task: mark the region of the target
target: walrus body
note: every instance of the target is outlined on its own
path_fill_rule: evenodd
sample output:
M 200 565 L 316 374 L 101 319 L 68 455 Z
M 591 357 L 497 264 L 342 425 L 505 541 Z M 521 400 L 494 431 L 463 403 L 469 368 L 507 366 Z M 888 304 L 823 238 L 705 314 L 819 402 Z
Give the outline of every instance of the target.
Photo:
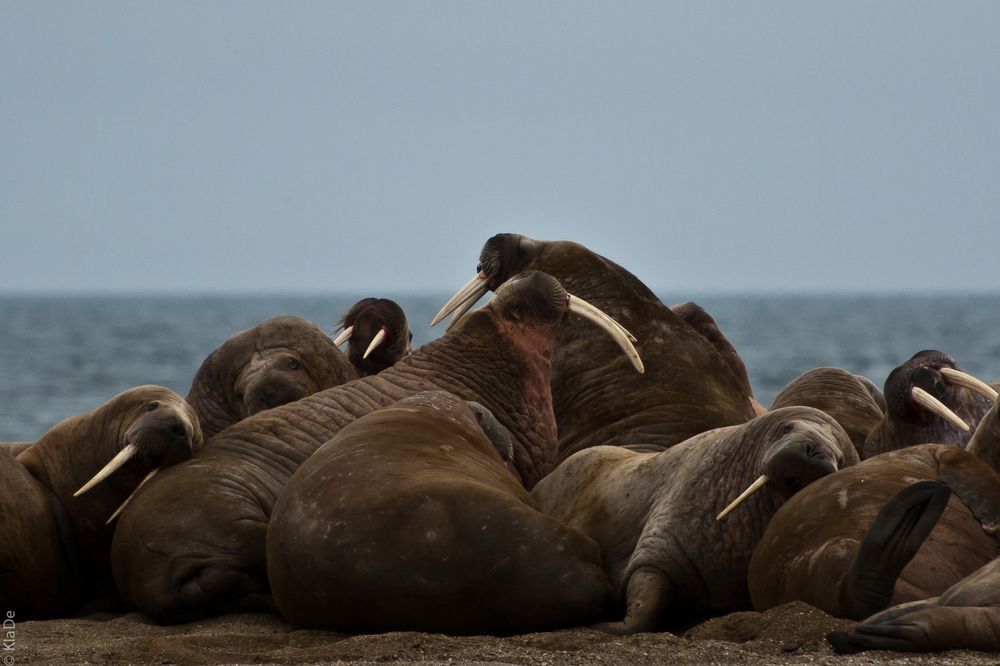
M 109 557 L 113 528 L 105 522 L 152 469 L 187 459 L 203 440 L 193 408 L 172 390 L 157 386 L 141 386 L 122 392 L 93 411 L 71 417 L 54 426 L 15 459 L 4 454 L 2 496 L 3 570 L 6 581 L 0 593 L 10 595 L 3 607 L 26 610 L 19 617 L 67 615 L 83 601 L 113 595 Z M 135 454 L 85 495 L 77 492 L 126 446 L 133 447 Z
M 952 445 L 922 445 L 885 453 L 813 483 L 780 508 L 770 522 L 750 562 L 749 585 L 755 609 L 764 610 L 795 599 L 807 602 L 835 616 L 860 618 L 887 606 L 937 595 L 998 555 L 996 537 L 986 531 L 1000 524 L 1000 477 L 987 463 Z M 913 512 L 892 524 L 873 527 L 878 512 L 907 487 L 924 480 L 939 480 L 953 493 L 937 519 L 926 528 L 931 530 L 909 562 L 895 580 L 891 573 L 859 585 L 852 577 L 878 568 L 887 545 L 859 555 L 859 550 L 870 528 L 884 530 L 884 536 L 873 537 L 889 541 L 905 537 L 905 532 L 914 528 L 919 515 Z M 867 588 L 889 586 L 875 595 Z
M 498 286 L 511 275 L 524 270 L 540 270 L 555 276 L 569 292 L 581 297 L 611 316 L 633 334 L 646 371 L 637 376 L 611 340 L 593 337 L 590 323 L 570 320 L 559 331 L 551 378 L 554 410 L 558 427 L 560 461 L 587 447 L 606 444 L 639 446 L 650 450 L 663 449 L 709 429 L 746 422 L 755 416 L 746 377 L 734 375 L 732 358 L 727 362 L 711 340 L 660 301 L 643 283 L 624 268 L 578 244 L 566 241 L 540 241 L 516 234 L 500 234 L 488 239 L 481 252 L 477 278 L 459 293 L 468 295 L 467 303 Z
M 357 378 L 357 373 L 346 357 L 320 328 L 308 321 L 295 316 L 280 316 L 270 318 L 251 328 L 233 335 L 206 357 L 195 376 L 186 399 L 195 407 L 206 438 L 210 438 L 230 425 L 257 412 L 291 402 Z
M 483 404 L 513 436 L 513 467 L 528 488 L 554 467 L 557 451 L 548 380 L 553 340 L 570 306 L 568 295 L 551 276 L 531 272 L 508 281 L 489 305 L 464 317 L 451 333 L 427 344 L 387 370 L 250 417 L 217 435 L 190 461 L 155 477 L 125 510 L 117 527 L 112 551 L 116 583 L 123 598 L 157 621 L 172 622 L 237 610 L 273 610 L 265 572 L 265 532 L 274 502 L 297 467 L 348 423 L 376 409 L 422 391 L 440 389 Z
M 32 442 L 0 442 L 0 451 L 5 451 L 15 457 L 32 445 Z
M 267 569 L 275 601 L 285 619 L 297 627 L 324 628 L 356 633 L 410 630 L 456 634 L 528 632 L 582 623 L 596 619 L 611 593 L 593 541 L 536 510 L 529 494 L 507 470 L 498 451 L 506 448 L 504 442 L 491 442 L 478 422 L 494 417 L 446 393 L 428 391 L 376 411 L 348 425 L 307 460 L 292 477 L 275 506 L 268 530 Z
M 671 623 L 687 622 L 702 616 L 748 608 L 750 599 L 746 586 L 746 566 L 770 516 L 797 488 L 858 459 L 844 430 L 830 416 L 809 407 L 791 407 L 769 412 L 746 424 L 709 431 L 659 453 L 638 453 L 619 447 L 594 447 L 569 458 L 534 488 L 533 495 L 540 509 L 593 538 L 601 548 L 604 567 L 625 611 L 625 621 L 604 627 L 615 632 L 651 631 L 667 617 Z M 719 522 L 715 516 L 734 497 L 760 475 L 768 475 L 766 486 Z
M 776 395 L 771 405 L 771 410 L 789 406 L 810 406 L 821 410 L 833 417 L 846 431 L 859 455 L 870 432 L 881 425 L 885 411 L 880 405 L 880 392 L 871 382 L 839 368 L 824 367 L 810 370 L 791 381 Z

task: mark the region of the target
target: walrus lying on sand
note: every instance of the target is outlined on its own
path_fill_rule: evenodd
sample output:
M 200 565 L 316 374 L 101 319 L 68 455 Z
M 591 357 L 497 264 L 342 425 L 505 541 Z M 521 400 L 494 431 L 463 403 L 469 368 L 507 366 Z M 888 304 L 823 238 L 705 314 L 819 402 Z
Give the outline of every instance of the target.
M 752 553 L 771 516 L 795 491 L 858 460 L 854 448 L 841 426 L 826 414 L 810 407 L 787 407 L 764 414 L 745 424 L 708 431 L 659 453 L 640 453 L 613 446 L 593 447 L 570 457 L 535 487 L 532 494 L 541 510 L 594 539 L 601 548 L 603 563 L 622 609 L 624 620 L 600 626 L 617 634 L 650 631 L 663 624 L 687 623 L 708 615 L 750 608 L 745 572 Z M 726 503 L 746 487 L 746 491 L 724 509 Z
M 594 541 L 537 510 L 530 495 L 506 468 L 500 452 L 509 449 L 511 436 L 483 407 L 443 392 L 425 392 L 370 413 L 351 423 L 313 454 L 293 475 L 274 508 L 267 535 L 267 570 L 275 601 L 285 619 L 297 627 L 364 633 L 410 630 L 458 634 L 507 634 L 546 630 L 595 621 L 610 597 L 610 587 L 600 564 L 600 553 Z
M 159 386 L 141 386 L 122 392 L 97 409 L 59 422 L 15 459 L 4 452 L 0 457 L 0 578 L 0 607 L 15 611 L 19 618 L 62 616 L 73 612 L 84 602 L 114 595 L 110 574 L 109 552 L 113 528 L 105 523 L 151 471 L 187 459 L 202 443 L 202 435 L 193 408 L 176 393 Z
M 349 343 L 347 356 L 358 372 L 359 376 L 368 376 L 379 372 L 392 365 L 411 351 L 412 337 L 405 314 L 398 304 L 388 299 L 364 298 L 353 305 L 341 318 L 338 324 L 341 331 L 333 343 L 339 346 L 345 342 Z
M 233 335 L 206 357 L 195 376 L 186 399 L 194 406 L 207 439 L 234 423 L 255 413 L 297 400 L 317 392 L 357 378 L 357 373 L 346 357 L 320 328 L 308 321 L 295 316 L 280 316 L 267 319 L 251 328 Z

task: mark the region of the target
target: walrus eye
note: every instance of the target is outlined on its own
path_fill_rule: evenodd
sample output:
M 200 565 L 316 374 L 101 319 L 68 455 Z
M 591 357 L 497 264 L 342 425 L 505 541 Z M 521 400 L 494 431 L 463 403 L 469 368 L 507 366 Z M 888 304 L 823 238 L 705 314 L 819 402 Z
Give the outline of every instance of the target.
M 159 406 L 159 402 L 153 401 L 151 402 L 146 404 L 145 409 L 147 411 L 152 411 L 156 410 Z
M 794 424 L 790 423 L 786 423 L 783 427 L 780 432 L 780 436 L 784 436 L 789 434 L 793 432 L 795 428 Z
M 300 366 L 299 362 L 295 359 L 290 359 L 287 365 L 288 369 L 291 370 L 297 370 L 301 367 Z

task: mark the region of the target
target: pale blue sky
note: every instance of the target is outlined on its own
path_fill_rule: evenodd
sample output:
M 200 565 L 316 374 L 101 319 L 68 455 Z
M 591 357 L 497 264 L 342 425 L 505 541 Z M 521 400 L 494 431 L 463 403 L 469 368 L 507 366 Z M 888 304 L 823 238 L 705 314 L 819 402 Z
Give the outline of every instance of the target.
M 578 241 L 628 267 L 652 287 L 671 291 L 996 289 L 1000 221 L 1000 2 L 183 2 L 0 2 L 0 290 L 363 291 L 367 293 L 455 289 L 471 276 L 482 241 L 501 230 Z

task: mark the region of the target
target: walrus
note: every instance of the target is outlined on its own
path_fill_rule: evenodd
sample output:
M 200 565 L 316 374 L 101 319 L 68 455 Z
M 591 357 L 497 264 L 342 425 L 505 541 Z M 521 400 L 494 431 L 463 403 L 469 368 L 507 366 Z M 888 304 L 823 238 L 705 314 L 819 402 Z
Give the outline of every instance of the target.
M 3 457 L 3 503 L 8 510 L 0 511 L 4 541 L 2 557 L 4 608 L 26 609 L 19 617 L 65 615 L 86 601 L 114 595 L 109 557 L 113 528 L 106 523 L 111 515 L 151 471 L 187 459 L 202 443 L 202 434 L 193 408 L 179 395 L 164 387 L 148 385 L 125 390 L 94 410 L 60 421 L 16 458 Z
M 342 331 L 333 341 L 338 346 L 348 341 L 348 357 L 360 376 L 376 374 L 393 364 L 411 351 L 412 336 L 405 313 L 397 303 L 389 299 L 368 297 L 357 302 L 343 314 L 337 326 Z
M 945 353 L 934 350 L 923 350 L 915 354 L 907 361 L 893 370 L 885 381 L 884 390 L 886 406 L 884 419 L 869 435 L 861 451 L 862 459 L 908 446 L 929 443 L 952 444 L 963 447 L 967 444 L 979 421 L 990 408 L 997 393 L 986 384 L 960 371 L 954 360 Z
M 334 343 L 318 326 L 302 318 L 291 316 L 276 316 L 231 336 L 205 358 L 194 377 L 186 398 L 195 408 L 206 440 L 236 422 L 260 411 L 278 406 L 357 378 L 357 371 Z
M 814 407 L 832 416 L 846 431 L 859 455 L 868 436 L 883 421 L 884 412 L 875 396 L 880 393 L 870 381 L 839 368 L 823 367 L 810 370 L 789 382 L 773 399 L 770 409 L 796 405 Z
M 513 463 L 519 477 L 529 489 L 555 466 L 557 451 L 548 378 L 556 332 L 569 313 L 582 307 L 551 276 L 533 271 L 511 279 L 485 308 L 467 314 L 445 335 L 425 345 L 382 372 L 249 417 L 215 436 L 189 461 L 162 472 L 139 491 L 120 517 L 112 546 L 113 570 L 121 598 L 158 622 L 173 622 L 238 610 L 274 610 L 266 579 L 264 532 L 275 501 L 295 469 L 346 424 L 371 411 L 421 391 L 441 389 L 484 405 L 513 436 Z M 620 328 L 606 321 L 605 330 L 631 347 Z
M 486 409 L 443 392 L 424 392 L 368 414 L 346 426 L 299 467 L 276 502 L 267 532 L 267 571 L 274 599 L 283 617 L 295 627 L 366 633 L 406 630 L 454 634 L 512 634 L 577 625 L 595 620 L 610 597 L 610 588 L 600 564 L 600 553 L 594 541 L 537 510 L 525 487 L 507 470 L 500 452 L 506 450 L 511 436 Z
M 773 516 L 750 561 L 749 586 L 755 609 L 762 611 L 793 600 L 801 600 L 838 617 L 860 619 L 888 606 L 937 595 L 998 555 L 997 538 L 993 532 L 1000 519 L 1000 476 L 987 462 L 953 445 L 924 444 L 884 453 L 815 482 L 788 501 Z M 910 488 L 923 481 L 916 492 Z
M 602 559 L 619 603 L 621 621 L 602 624 L 599 628 L 616 633 L 633 633 L 695 620 L 707 615 L 750 608 L 746 579 L 747 562 L 771 515 L 800 488 L 858 459 L 851 443 L 841 426 L 827 414 L 810 407 L 787 407 L 766 413 L 747 423 L 708 431 L 658 453 L 641 453 L 614 446 L 593 447 L 571 456 L 535 487 L 532 494 L 542 511 L 593 538 L 601 548 Z M 724 505 L 743 488 L 748 489 L 724 510 Z
M 15 457 L 32 445 L 32 442 L 0 442 L 0 449 L 7 452 Z
M 476 276 L 453 297 L 434 318 L 434 324 L 452 312 L 462 313 L 489 290 L 493 290 L 511 275 L 523 270 L 541 270 L 556 277 L 568 290 L 607 313 L 633 335 L 646 372 L 637 376 L 611 340 L 594 340 L 584 322 L 570 320 L 559 331 L 551 378 L 554 410 L 558 427 L 560 461 L 589 446 L 609 444 L 638 446 L 652 450 L 663 449 L 706 430 L 745 422 L 755 416 L 748 384 L 738 377 L 713 343 L 659 300 L 641 281 L 619 265 L 578 244 L 566 241 L 541 241 L 515 234 L 498 234 L 487 240 L 482 250 Z
M 854 653 L 866 650 L 887 650 L 921 652 L 932 652 L 963 649 L 996 652 L 1000 651 L 1000 559 L 998 557 L 947 589 L 938 596 L 898 605 L 878 613 L 866 619 L 853 629 L 845 632 L 831 632 L 827 638 L 837 653 Z

